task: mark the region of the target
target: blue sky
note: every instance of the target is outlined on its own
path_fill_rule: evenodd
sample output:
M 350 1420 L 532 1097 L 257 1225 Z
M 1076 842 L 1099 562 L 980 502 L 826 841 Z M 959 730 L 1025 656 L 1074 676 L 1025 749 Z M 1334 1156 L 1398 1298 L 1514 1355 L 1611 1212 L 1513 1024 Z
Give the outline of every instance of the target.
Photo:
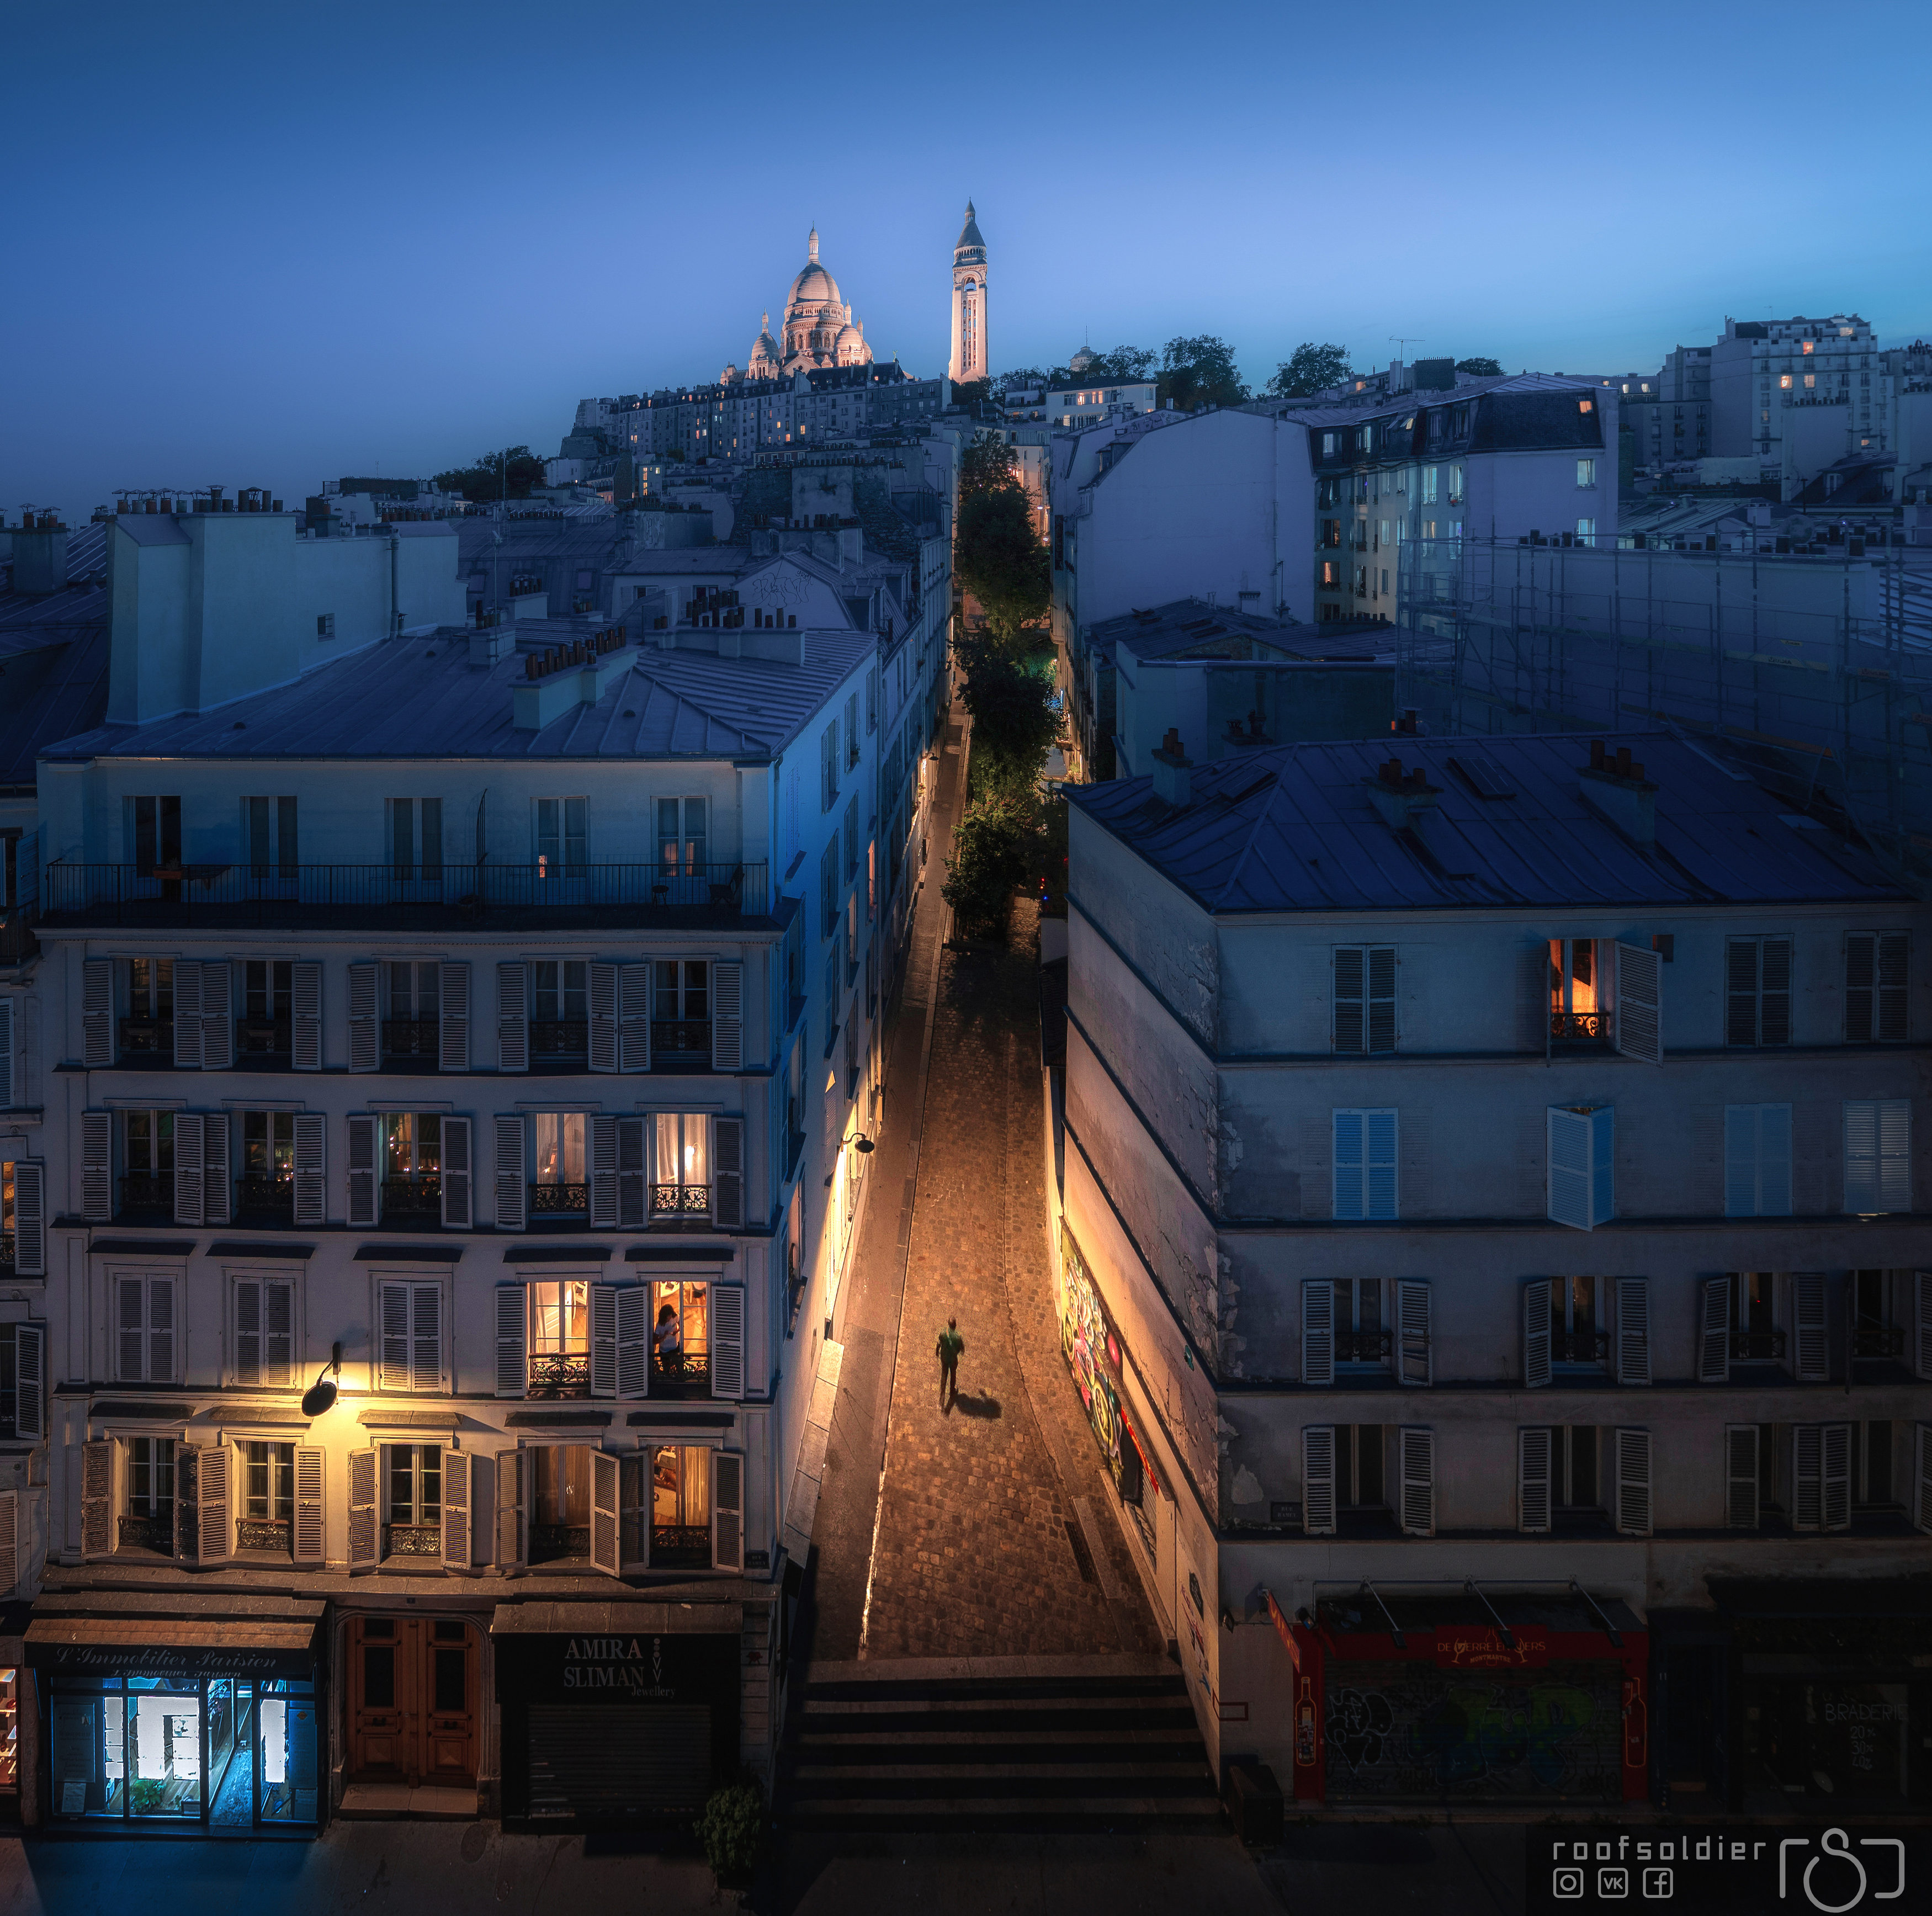
M 1861 311 L 1888 340 L 1932 331 L 1932 222 L 1910 140 L 1923 126 L 1932 8 L 1882 0 L 1852 13 L 1789 5 L 1471 6 L 928 8 L 848 6 L 823 31 L 751 8 L 602 4 L 116 5 L 8 9 L 0 59 L 0 166 L 9 204 L 0 280 L 0 507 L 52 504 L 82 518 L 117 487 L 267 485 L 293 499 L 345 471 L 419 475 L 507 442 L 553 453 L 578 397 L 705 379 L 747 355 L 761 310 L 780 307 L 811 224 L 876 349 L 924 375 L 944 370 L 950 248 L 970 194 L 989 243 L 990 337 L 995 367 L 1061 361 L 1075 347 L 1220 333 L 1256 385 L 1304 338 L 1340 340 L 1366 365 L 1396 353 L 1492 354 L 1510 370 L 1651 370 L 1676 343 L 1709 340 L 1727 315 Z

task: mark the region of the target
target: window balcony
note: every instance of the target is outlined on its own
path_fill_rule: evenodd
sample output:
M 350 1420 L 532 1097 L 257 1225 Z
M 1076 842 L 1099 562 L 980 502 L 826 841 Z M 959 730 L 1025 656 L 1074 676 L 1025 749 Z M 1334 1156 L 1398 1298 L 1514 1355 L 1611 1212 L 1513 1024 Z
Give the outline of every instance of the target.
M 708 1069 L 712 1054 L 712 1022 L 709 1018 L 652 1020 L 651 1023 L 651 1054 L 653 1065 L 672 1060 L 700 1062 Z
M 249 1173 L 236 1180 L 236 1207 L 238 1221 L 286 1225 L 293 1224 L 294 1178 L 292 1174 L 277 1175 Z
M 385 1556 L 440 1559 L 443 1545 L 440 1524 L 389 1523 L 383 1525 L 383 1547 Z
M 171 1217 L 173 1211 L 173 1172 L 170 1170 L 157 1172 L 150 1171 L 125 1173 L 121 1178 L 121 1216 L 148 1213 L 165 1213 Z
M 238 1552 L 262 1552 L 292 1555 L 292 1525 L 290 1521 L 243 1518 L 238 1520 L 236 1528 L 236 1549 Z
M 528 1186 L 528 1210 L 530 1219 L 559 1219 L 583 1222 L 587 1219 L 589 1186 L 586 1183 L 533 1183 Z
M 711 1209 L 711 1187 L 707 1184 L 653 1183 L 651 1186 L 650 1218 L 652 1223 L 676 1225 L 686 1221 L 706 1221 L 710 1218 Z
M 588 1053 L 588 1021 L 581 1019 L 532 1019 L 530 1024 L 530 1048 L 532 1057 L 548 1058 L 586 1057 Z
M 1734 1330 L 1730 1333 L 1730 1357 L 1736 1362 L 1780 1361 L 1785 1358 L 1786 1350 L 1786 1334 L 1781 1330 Z
M 770 928 L 773 901 L 766 862 L 722 861 L 684 866 L 672 874 L 658 862 L 572 865 L 551 858 L 543 864 L 467 863 L 416 868 L 401 877 L 394 863 L 268 867 L 214 863 L 182 866 L 164 874 L 134 865 L 52 862 L 44 873 L 41 919 L 64 927 L 293 930 L 357 928 L 406 932 L 471 929 L 511 932 L 544 928 L 700 929 L 750 925 Z
M 1601 1364 L 1608 1360 L 1610 1337 L 1607 1330 L 1580 1330 L 1554 1331 L 1552 1339 L 1552 1358 L 1554 1362 L 1583 1364 Z
M 550 1401 L 586 1399 L 590 1396 L 590 1357 L 587 1351 L 531 1352 L 527 1357 L 526 1395 L 530 1399 Z
M 172 1063 L 174 1048 L 172 1018 L 124 1017 L 118 1021 L 120 1054 L 124 1061 Z
M 382 1045 L 384 1058 L 395 1060 L 416 1058 L 435 1060 L 439 1056 L 440 1021 L 435 1019 L 386 1019 L 382 1021 Z
M 1363 1330 L 1340 1329 L 1335 1331 L 1335 1360 L 1339 1363 L 1382 1363 L 1388 1361 L 1392 1350 L 1392 1331 L 1388 1328 Z
M 176 1546 L 173 1519 L 171 1514 L 157 1516 L 122 1516 L 118 1522 L 118 1549 L 134 1549 L 152 1552 L 172 1557 Z
M 651 1528 L 650 1560 L 652 1568 L 708 1569 L 711 1564 L 711 1534 L 709 1527 L 653 1525 Z
M 429 1172 L 386 1177 L 382 1183 L 382 1213 L 385 1221 L 410 1218 L 440 1218 L 442 1203 L 440 1172 Z
M 688 1345 L 680 1351 L 668 1354 L 653 1353 L 649 1387 L 651 1395 L 672 1399 L 708 1399 L 711 1394 L 709 1351 L 704 1345 Z
M 288 1056 L 291 1050 L 291 1020 L 286 1018 L 252 1018 L 245 1017 L 237 1021 L 236 1030 L 236 1051 L 242 1055 Z
M 1851 1355 L 1856 1359 L 1895 1359 L 1904 1357 L 1906 1346 L 1905 1331 L 1902 1327 L 1861 1324 L 1853 1329 L 1851 1336 Z
M 1610 1027 L 1608 1014 L 1600 1012 L 1551 1012 L 1550 1034 L 1553 1043 L 1600 1044 L 1609 1041 Z

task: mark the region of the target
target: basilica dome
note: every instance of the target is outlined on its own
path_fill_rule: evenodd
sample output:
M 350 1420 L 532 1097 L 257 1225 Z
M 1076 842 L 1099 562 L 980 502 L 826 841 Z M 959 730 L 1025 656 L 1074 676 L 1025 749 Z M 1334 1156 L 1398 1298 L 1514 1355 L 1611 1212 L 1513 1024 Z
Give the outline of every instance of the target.
M 808 262 L 794 280 L 788 300 L 788 313 L 802 307 L 826 305 L 842 306 L 842 300 L 836 280 L 819 260 L 819 238 L 814 227 L 808 236 Z

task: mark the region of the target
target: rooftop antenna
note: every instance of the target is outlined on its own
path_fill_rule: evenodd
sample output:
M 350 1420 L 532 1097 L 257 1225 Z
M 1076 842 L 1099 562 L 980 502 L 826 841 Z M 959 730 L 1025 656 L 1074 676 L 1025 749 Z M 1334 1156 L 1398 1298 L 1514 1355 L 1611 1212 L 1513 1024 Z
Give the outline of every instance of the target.
M 1391 341 L 1398 344 L 1399 348 L 1402 349 L 1404 363 L 1407 363 L 1406 349 L 1407 344 L 1426 343 L 1426 339 L 1421 336 L 1388 336 Z

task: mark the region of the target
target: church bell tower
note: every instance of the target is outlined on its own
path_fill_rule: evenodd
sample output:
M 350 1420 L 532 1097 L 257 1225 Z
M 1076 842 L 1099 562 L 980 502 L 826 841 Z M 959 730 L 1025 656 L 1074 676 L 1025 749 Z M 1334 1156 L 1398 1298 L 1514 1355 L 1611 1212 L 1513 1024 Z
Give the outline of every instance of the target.
M 974 208 L 969 200 L 962 228 L 956 245 L 952 274 L 952 331 L 949 378 L 955 382 L 980 380 L 989 376 L 987 337 L 987 275 L 986 244 L 976 223 Z

